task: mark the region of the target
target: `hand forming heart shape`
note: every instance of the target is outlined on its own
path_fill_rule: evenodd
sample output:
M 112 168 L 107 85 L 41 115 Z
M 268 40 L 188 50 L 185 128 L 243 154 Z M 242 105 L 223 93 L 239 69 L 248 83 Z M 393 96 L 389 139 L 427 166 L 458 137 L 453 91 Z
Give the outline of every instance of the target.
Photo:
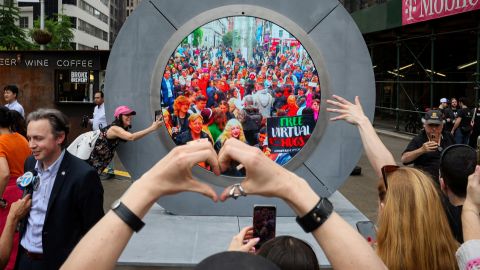
M 214 174 L 220 175 L 221 171 L 225 171 L 233 160 L 240 163 L 246 168 L 246 176 L 241 182 L 241 186 L 246 194 L 253 194 L 271 197 L 279 197 L 284 199 L 288 197 L 290 188 L 299 182 L 305 182 L 303 179 L 285 169 L 264 155 L 258 148 L 250 146 L 236 139 L 228 139 L 217 155 L 217 154 L 208 140 L 198 140 L 185 145 L 174 148 L 171 152 L 144 174 L 141 179 L 150 182 L 150 187 L 153 193 L 157 197 L 173 194 L 184 191 L 197 192 L 209 197 L 216 201 L 219 199 L 224 202 L 229 196 L 233 186 L 227 187 L 219 197 L 210 186 L 193 178 L 191 168 L 200 162 L 207 162 L 211 167 Z

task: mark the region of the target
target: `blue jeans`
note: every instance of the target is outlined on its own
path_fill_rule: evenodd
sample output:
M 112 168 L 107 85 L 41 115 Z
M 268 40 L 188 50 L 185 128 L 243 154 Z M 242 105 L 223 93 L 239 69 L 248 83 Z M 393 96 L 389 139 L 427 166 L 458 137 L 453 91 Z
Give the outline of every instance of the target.
M 463 134 L 461 130 L 461 127 L 458 127 L 455 131 L 454 136 L 456 145 L 457 144 L 468 144 L 469 142 L 470 133 L 466 134 Z

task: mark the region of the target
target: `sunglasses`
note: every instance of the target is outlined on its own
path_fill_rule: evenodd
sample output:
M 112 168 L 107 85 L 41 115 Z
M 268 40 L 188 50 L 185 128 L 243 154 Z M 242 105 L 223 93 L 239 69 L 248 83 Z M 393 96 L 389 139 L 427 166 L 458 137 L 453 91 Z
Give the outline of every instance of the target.
M 387 174 L 389 174 L 395 171 L 401 167 L 394 165 L 386 165 L 381 168 L 381 170 L 383 179 L 386 191 L 388 189 Z

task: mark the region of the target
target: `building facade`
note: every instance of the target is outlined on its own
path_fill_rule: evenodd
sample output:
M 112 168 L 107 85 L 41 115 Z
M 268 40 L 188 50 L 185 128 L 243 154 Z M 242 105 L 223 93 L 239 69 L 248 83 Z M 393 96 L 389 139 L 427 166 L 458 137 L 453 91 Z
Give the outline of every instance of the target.
M 454 98 L 465 97 L 470 108 L 479 105 L 480 74 L 480 1 L 456 0 L 435 1 L 431 0 L 405 1 L 400 0 L 378 1 L 345 1 L 346 8 L 354 6 L 352 15 L 363 35 L 371 55 L 376 83 L 376 123 L 389 125 L 399 130 L 416 133 L 417 130 L 409 128 L 413 123 L 420 127 L 419 121 L 426 110 L 438 107 L 440 98 Z M 361 3 L 366 5 L 363 9 Z
M 140 0 L 126 0 L 121 2 L 125 2 L 126 6 L 126 11 L 125 9 L 126 15 L 126 17 L 130 16 L 130 15 L 135 9 L 139 4 L 142 1 Z
M 74 38 L 72 47 L 77 50 L 91 50 L 95 49 L 104 50 L 109 50 L 109 40 L 110 24 L 109 26 L 110 11 L 109 0 L 44 0 L 45 10 L 45 18 L 53 18 L 57 14 L 63 14 L 69 16 L 72 23 Z M 28 29 L 33 28 L 33 21 L 39 19 L 40 15 L 40 3 L 27 3 L 21 2 L 18 3 L 20 10 L 20 27 Z
M 110 27 L 109 42 L 110 48 L 112 47 L 115 40 L 126 18 L 126 5 L 129 1 L 119 0 L 110 0 L 110 21 L 109 25 Z
M 94 106 L 93 99 L 94 92 L 104 89 L 105 71 L 110 51 L 94 50 L 88 51 L 0 51 L 0 88 L 12 84 L 18 85 L 19 91 L 18 99 L 25 109 L 26 115 L 39 108 L 56 108 L 68 115 L 71 125 L 71 139 L 88 130 L 81 127 L 82 115 L 91 115 Z

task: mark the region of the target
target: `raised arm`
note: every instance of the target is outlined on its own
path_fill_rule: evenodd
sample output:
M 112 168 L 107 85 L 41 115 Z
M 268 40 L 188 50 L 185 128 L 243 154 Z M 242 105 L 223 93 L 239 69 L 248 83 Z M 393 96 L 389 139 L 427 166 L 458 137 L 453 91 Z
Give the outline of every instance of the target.
M 468 181 L 467 192 L 467 196 L 462 209 L 462 224 L 464 240 L 466 242 L 475 239 L 480 241 L 480 166 L 477 165 L 474 174 L 470 175 Z M 480 256 L 480 249 L 479 252 L 479 258 Z
M 363 145 L 367 156 L 371 165 L 379 178 L 382 177 L 381 168 L 386 165 L 396 165 L 395 159 L 389 150 L 385 146 L 378 136 L 369 120 L 364 113 L 358 96 L 355 97 L 355 104 L 354 104 L 339 96 L 333 94 L 332 98 L 335 100 L 327 100 L 327 103 L 335 107 L 333 108 L 327 108 L 328 111 L 340 114 L 330 119 L 332 121 L 343 120 L 358 127 Z
M 459 269 L 480 269 L 480 166 L 476 166 L 475 172 L 468 177 L 467 196 L 462 208 L 462 225 L 464 242 L 457 251 L 456 254 Z
M 130 141 L 135 141 L 142 138 L 152 132 L 159 129 L 163 122 L 164 121 L 160 119 L 153 122 L 152 125 L 145 129 L 134 133 L 131 133 L 118 126 L 113 126 L 108 129 L 107 134 L 107 138 L 110 139 L 114 139 L 119 138 L 123 140 Z
M 242 181 L 241 185 L 246 193 L 250 194 L 281 198 L 289 205 L 299 217 L 303 217 L 315 207 L 320 199 L 305 180 L 280 166 L 265 156 L 260 149 L 253 147 L 234 139 L 228 139 L 219 153 L 219 163 L 221 168 L 226 168 L 232 160 L 238 161 L 246 167 L 246 178 Z M 385 269 L 386 267 L 364 238 L 334 211 L 321 226 L 312 231 L 314 237 L 321 247 L 334 269 Z M 227 187 L 219 198 L 223 201 L 227 200 L 231 187 Z
M 121 198 L 122 203 L 141 219 L 147 212 L 158 198 L 165 195 L 169 195 L 185 191 L 198 192 L 217 201 L 217 196 L 211 187 L 192 178 L 191 168 L 199 162 L 208 161 L 216 174 L 220 174 L 215 152 L 207 139 L 175 148 L 141 177 L 141 178 L 134 182 Z M 61 269 L 113 269 L 119 257 L 132 235 L 134 231 L 112 211 L 109 211 L 82 239 L 72 252 Z

